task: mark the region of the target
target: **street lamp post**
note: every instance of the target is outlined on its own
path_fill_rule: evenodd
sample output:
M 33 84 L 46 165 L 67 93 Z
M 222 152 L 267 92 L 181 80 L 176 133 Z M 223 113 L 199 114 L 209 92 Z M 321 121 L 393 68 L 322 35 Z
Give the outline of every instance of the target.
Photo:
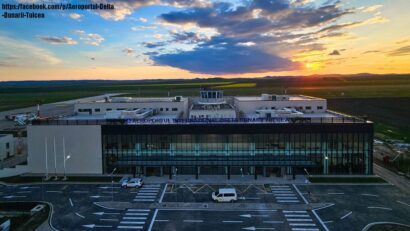
M 112 188 L 111 186 L 112 190 L 112 202 L 114 197 L 113 187 L 113 183 L 114 183 L 113 179 L 113 175 L 114 173 L 117 169 L 115 167 L 111 173 L 111 178 Z
M 243 169 L 241 168 L 240 167 L 241 177 L 244 177 L 243 173 Z
M 70 159 L 71 157 L 71 155 L 66 156 L 64 159 L 64 163 L 63 161 L 64 165 L 64 176 L 63 181 L 66 181 L 67 180 L 66 171 L 66 161 Z

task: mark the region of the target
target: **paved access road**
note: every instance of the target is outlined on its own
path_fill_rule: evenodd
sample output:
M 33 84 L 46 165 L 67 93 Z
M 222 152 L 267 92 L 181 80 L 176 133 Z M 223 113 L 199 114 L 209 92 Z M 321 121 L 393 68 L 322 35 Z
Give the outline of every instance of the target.
M 317 213 L 327 227 L 332 231 L 361 230 L 369 224 L 376 222 L 391 222 L 409 225 L 410 231 L 410 197 L 394 186 L 390 185 L 302 185 L 298 187 L 303 195 L 306 197 L 309 202 L 315 202 L 332 203 L 333 205 L 323 209 L 317 210 Z
M 0 201 L 44 201 L 51 204 L 53 210 L 51 224 L 57 230 L 88 230 L 92 229 L 105 230 L 117 230 L 132 229 L 147 230 L 154 210 L 148 208 L 152 202 L 157 202 L 160 195 L 163 190 L 163 185 L 157 184 L 146 184 L 142 189 L 125 189 L 120 187 L 117 182 L 112 188 L 112 184 L 48 184 L 14 185 L 0 185 Z M 135 201 L 135 203 L 143 203 L 147 208 L 145 209 L 125 209 L 115 210 L 102 207 L 95 203 L 103 201 Z M 150 201 L 141 202 L 137 200 L 142 196 Z

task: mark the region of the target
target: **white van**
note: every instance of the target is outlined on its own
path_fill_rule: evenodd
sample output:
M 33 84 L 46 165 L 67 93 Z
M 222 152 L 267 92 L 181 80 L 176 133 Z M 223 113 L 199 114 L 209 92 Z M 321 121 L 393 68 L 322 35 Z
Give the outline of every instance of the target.
M 217 191 L 212 193 L 212 199 L 217 202 L 232 202 L 237 201 L 237 196 L 236 189 L 234 188 L 221 188 Z

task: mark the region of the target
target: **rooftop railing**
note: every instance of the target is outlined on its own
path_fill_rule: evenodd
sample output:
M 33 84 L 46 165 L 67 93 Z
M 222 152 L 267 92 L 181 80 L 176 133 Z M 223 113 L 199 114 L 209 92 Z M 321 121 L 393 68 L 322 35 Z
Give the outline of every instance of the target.
M 31 125 L 156 125 L 179 124 L 183 125 L 188 124 L 296 124 L 294 123 L 303 124 L 325 124 L 332 123 L 330 124 L 339 123 L 371 123 L 364 118 L 354 117 L 321 117 L 303 118 L 299 117 L 287 118 L 277 118 L 251 118 L 213 119 L 177 119 L 169 118 L 147 119 L 100 119 L 86 120 L 82 119 L 74 120 L 69 119 L 67 120 L 33 120 Z

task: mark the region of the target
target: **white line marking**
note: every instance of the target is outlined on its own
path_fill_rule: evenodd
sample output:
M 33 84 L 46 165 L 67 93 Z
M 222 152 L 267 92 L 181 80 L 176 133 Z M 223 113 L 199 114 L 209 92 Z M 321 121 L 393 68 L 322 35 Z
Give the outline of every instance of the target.
M 137 201 L 144 202 L 152 202 L 156 200 L 154 199 L 134 199 L 133 201 L 139 202 Z
M 142 192 L 138 193 L 138 195 L 156 195 L 159 193 L 149 192 Z
M 111 221 L 115 222 L 119 220 L 118 219 L 108 218 L 102 218 L 98 220 L 103 221 Z
M 301 193 L 299 189 L 298 189 L 296 185 L 292 184 L 292 185 L 295 189 L 299 195 L 303 200 L 305 203 L 305 204 L 309 204 L 309 203 L 306 199 Z
M 410 206 L 410 204 L 408 204 L 404 202 L 397 200 L 398 203 L 408 206 Z
M 282 196 L 294 196 L 297 194 L 291 193 L 292 194 L 284 193 L 280 193 L 278 194 L 274 194 L 275 197 Z
M 284 223 L 284 221 L 263 221 L 263 223 L 268 223 L 275 224 L 280 223 Z
M 167 189 L 167 185 L 169 184 L 166 184 L 164 188 L 160 198 L 159 203 L 162 203 L 163 198 L 166 190 Z
M 283 213 L 307 213 L 307 211 L 297 210 L 299 211 L 288 210 L 284 210 Z
M 243 223 L 243 221 L 221 221 L 224 223 Z
M 366 208 L 371 209 L 375 209 L 390 210 L 391 211 L 393 209 L 385 207 L 370 206 Z
M 74 206 L 71 198 L 69 198 L 69 201 L 72 208 Z
M 117 226 L 118 229 L 143 229 L 143 226 Z
M 201 223 L 204 221 L 202 220 L 183 220 L 183 222 L 192 223 Z
M 330 207 L 334 205 L 335 204 L 331 204 L 317 209 L 312 210 L 312 212 L 320 223 L 325 230 L 325 231 L 329 231 L 329 229 L 327 227 L 318 215 L 317 216 L 316 210 L 318 210 Z
M 366 196 L 377 197 L 378 197 L 380 196 L 373 194 L 368 194 L 364 193 L 360 195 Z
M 288 225 L 293 226 L 316 226 L 316 224 L 308 223 L 291 223 Z
M 272 188 L 288 188 L 290 187 L 286 185 L 286 186 L 281 185 L 275 186 L 271 186 L 273 185 L 269 186 Z
M 327 221 L 322 222 L 326 224 L 329 223 L 333 223 L 333 221 L 331 220 Z
M 149 226 L 148 231 L 151 231 L 157 215 L 158 211 L 158 209 L 156 209 L 153 216 L 151 220 L 151 222 Z
M 128 212 L 124 214 L 127 216 L 146 216 L 149 214 L 147 213 L 128 213 Z
M 301 201 L 297 200 L 277 200 L 277 202 L 282 203 L 297 203 Z
M 352 214 L 352 211 L 350 211 L 350 212 L 340 218 L 342 220 L 346 218 L 347 217 Z
M 287 219 L 288 222 L 311 222 L 314 220 L 310 219 Z
M 145 224 L 145 221 L 121 221 L 120 224 Z
M 142 211 L 144 212 L 148 212 L 151 210 L 147 209 L 127 209 L 127 211 L 138 212 Z
M 169 222 L 169 220 L 155 220 L 155 222 Z
M 307 214 L 284 214 L 286 218 L 287 217 L 306 217 L 310 218 L 311 217 Z
M 146 217 L 124 217 L 121 219 L 126 220 L 145 220 L 148 218 Z
M 77 212 L 75 212 L 76 215 L 84 219 L 85 217 Z
M 315 228 L 292 228 L 292 231 L 319 231 L 319 229 Z
M 276 197 L 276 199 L 281 200 L 289 200 L 287 199 L 293 200 L 297 200 L 297 197 L 288 197 L 283 196 L 279 197 Z

